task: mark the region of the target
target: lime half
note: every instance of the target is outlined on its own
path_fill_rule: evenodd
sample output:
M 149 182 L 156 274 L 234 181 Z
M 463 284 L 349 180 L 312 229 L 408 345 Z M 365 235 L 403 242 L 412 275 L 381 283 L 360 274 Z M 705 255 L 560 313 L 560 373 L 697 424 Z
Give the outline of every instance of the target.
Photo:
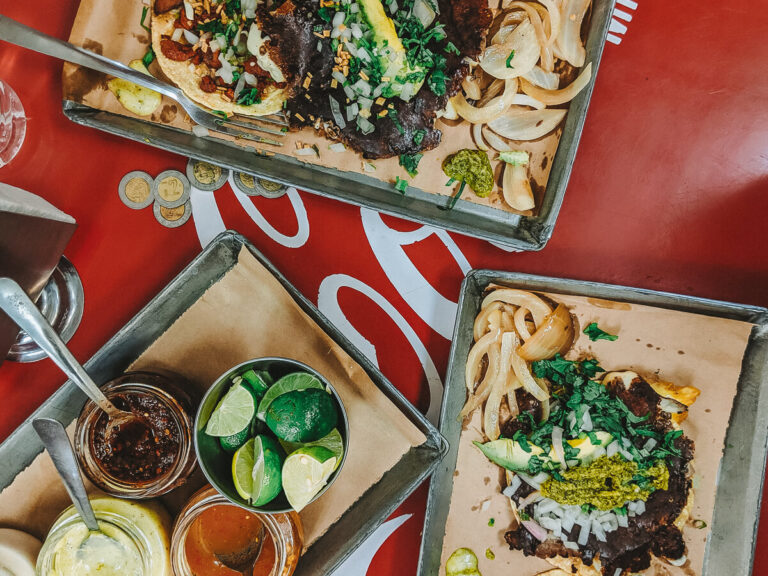
M 331 451 L 337 459 L 334 471 L 341 463 L 344 450 L 343 439 L 338 429 L 334 428 L 329 434 L 317 441 L 304 444 L 278 440 L 286 453 L 290 454 L 301 448 L 307 448 L 315 446 L 319 446 L 327 449 Z
M 283 488 L 289 503 L 297 512 L 303 509 L 326 484 L 328 479 L 335 469 L 337 459 L 330 450 L 319 446 L 301 448 L 294 452 L 286 459 L 282 469 L 282 478 Z
M 260 420 L 265 420 L 267 410 L 272 402 L 279 396 L 288 392 L 313 388 L 323 390 L 324 387 L 318 378 L 311 374 L 304 372 L 298 372 L 284 376 L 276 382 L 267 390 L 258 407 L 257 416 Z
M 240 448 L 235 452 L 232 462 L 232 473 L 234 485 L 236 490 L 241 497 L 247 501 L 251 498 L 253 487 L 254 459 L 254 439 L 250 439 Z
M 227 452 L 231 453 L 235 451 L 245 444 L 247 440 L 251 437 L 251 427 L 249 425 L 241 431 L 233 435 L 220 437 L 219 440 L 221 447 Z
M 221 400 L 211 415 L 207 423 L 205 431 L 207 435 L 222 437 L 236 435 L 248 427 L 255 413 L 255 401 L 250 391 L 240 384 L 234 384 Z

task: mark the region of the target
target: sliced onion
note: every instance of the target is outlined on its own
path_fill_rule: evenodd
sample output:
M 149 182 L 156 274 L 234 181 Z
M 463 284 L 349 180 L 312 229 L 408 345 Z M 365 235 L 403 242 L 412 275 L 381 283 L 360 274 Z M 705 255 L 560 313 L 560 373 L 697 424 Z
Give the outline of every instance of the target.
M 488 126 L 498 134 L 512 140 L 520 141 L 535 140 L 544 136 L 556 128 L 565 116 L 567 110 L 557 109 L 546 109 L 542 110 L 524 110 L 509 112 L 489 122 Z
M 561 57 L 575 67 L 580 68 L 584 64 L 586 53 L 580 36 L 581 32 L 582 22 L 588 9 L 590 4 L 590 0 L 563 0 L 562 7 L 563 24 L 557 35 L 556 46 Z
M 469 393 L 473 394 L 481 364 L 482 358 L 487 354 L 492 344 L 499 338 L 500 334 L 499 330 L 488 333 L 478 340 L 470 350 L 465 367 L 465 383 Z
M 473 333 L 474 341 L 476 342 L 485 334 L 490 330 L 489 323 L 489 315 L 495 310 L 501 310 L 503 306 L 503 302 L 494 302 L 494 303 L 480 311 L 475 320 L 473 327 Z
M 184 29 L 180 28 L 176 28 L 173 32 L 171 36 L 171 40 L 175 42 L 179 42 L 181 39 L 183 35 Z
M 547 389 L 542 387 L 533 377 L 525 360 L 514 350 L 511 355 L 511 365 L 516 376 L 521 383 L 524 389 L 538 400 L 543 401 L 550 396 Z
M 469 104 L 461 92 L 451 100 L 455 109 L 460 116 L 472 124 L 481 124 L 488 123 L 500 117 L 509 108 L 516 93 L 518 82 L 516 78 L 505 80 L 504 90 L 503 94 L 493 99 L 481 108 L 477 108 Z
M 515 311 L 514 315 L 514 319 L 515 327 L 522 341 L 528 340 L 531 336 L 526 323 L 526 318 L 529 313 L 528 309 L 524 307 L 520 307 Z
M 504 368 L 509 366 L 512 352 L 517 339 L 514 333 L 507 332 L 501 335 L 501 348 L 499 360 L 499 365 L 500 369 L 495 375 L 494 381 L 490 384 L 491 388 L 485 407 L 483 418 L 483 430 L 486 436 L 489 440 L 493 441 L 498 439 L 500 435 L 499 422 L 499 414 L 501 402 L 506 391 L 507 374 Z
M 512 148 L 503 140 L 497 135 L 493 132 L 489 130 L 484 130 L 484 136 L 486 140 L 492 148 L 499 152 L 512 151 Z
M 183 4 L 184 8 L 185 16 L 187 20 L 194 20 L 195 16 L 194 10 L 191 4 L 186 0 L 184 0 Z
M 462 87 L 468 99 L 477 101 L 482 97 L 482 93 L 478 82 L 476 78 L 466 77 L 462 82 Z
M 552 72 L 548 72 L 544 70 L 539 66 L 535 66 L 532 70 L 523 76 L 523 78 L 532 84 L 548 90 L 554 90 L 558 88 L 560 79 L 559 74 Z
M 567 307 L 563 304 L 559 304 L 552 313 L 548 315 L 532 336 L 518 351 L 519 355 L 526 360 L 533 361 L 548 359 L 559 353 L 564 353 L 570 346 L 573 340 L 574 334 L 573 322 Z
M 482 124 L 472 124 L 472 133 L 473 139 L 477 148 L 484 151 L 489 151 L 489 147 L 485 142 L 482 135 Z
M 484 93 L 477 103 L 477 107 L 483 107 L 495 97 L 501 93 L 505 86 L 505 80 L 495 79 L 486 89 Z
M 531 210 L 535 207 L 535 202 L 526 166 L 521 164 L 505 164 L 504 169 L 502 188 L 503 198 L 508 205 L 514 209 L 522 211 Z
M 546 7 L 549 13 L 550 21 L 550 34 L 546 45 L 550 46 L 554 44 L 557 39 L 561 25 L 561 16 L 559 8 L 555 0 L 536 0 L 541 4 Z
M 200 40 L 198 36 L 191 32 L 185 29 L 181 29 L 183 30 L 183 34 L 185 38 L 189 43 L 193 45 L 197 44 Z
M 534 537 L 540 541 L 546 540 L 548 536 L 548 532 L 536 522 L 532 520 L 526 520 L 521 522 L 521 523 Z
M 521 479 L 517 475 L 513 475 L 510 481 L 508 486 L 501 492 L 510 499 L 517 491 L 522 484 Z
M 522 386 L 515 376 L 513 371 L 510 370 L 507 376 L 507 380 L 506 391 L 508 407 L 510 412 L 510 416 L 513 418 L 519 414 L 519 406 L 516 397 L 516 390 Z
M 550 398 L 541 401 L 541 421 L 544 422 L 549 418 L 550 414 Z M 535 379 L 539 384 L 542 388 L 547 385 L 543 381 L 535 378 Z
M 491 386 L 495 381 L 497 376 L 501 370 L 500 361 L 500 343 L 494 342 L 488 350 L 488 367 L 482 382 L 477 387 L 473 392 L 470 392 L 468 399 L 459 416 L 459 420 L 463 420 L 484 402 L 488 397 L 491 391 Z
M 591 61 L 584 68 L 579 75 L 571 84 L 564 88 L 557 90 L 546 90 L 536 86 L 524 79 L 521 82 L 523 91 L 527 94 L 549 106 L 559 105 L 570 101 L 582 90 L 588 85 L 591 79 L 592 67 Z
M 526 94 L 515 94 L 512 100 L 512 105 L 521 106 L 528 106 L 538 110 L 544 109 L 546 106 L 544 103 Z
M 536 326 L 540 326 L 544 321 L 546 316 L 550 314 L 552 310 L 549 305 L 533 293 L 511 288 L 500 288 L 494 290 L 485 297 L 480 308 L 484 309 L 494 302 L 499 301 L 515 306 L 523 306 L 530 310 Z
M 504 43 L 492 45 L 485 49 L 480 59 L 480 65 L 487 73 L 496 78 L 505 79 L 518 77 L 530 71 L 538 62 L 540 55 L 540 48 L 536 36 L 536 31 L 529 18 L 519 24 L 507 37 Z M 514 55 L 507 67 L 508 58 L 514 49 Z
M 549 45 L 549 37 L 545 29 L 545 25 L 540 14 L 536 9 L 533 3 L 529 3 L 520 1 L 514 1 L 509 4 L 509 8 L 518 8 L 525 12 L 529 18 L 535 30 L 538 42 L 542 51 Z M 550 13 L 546 12 L 548 18 Z

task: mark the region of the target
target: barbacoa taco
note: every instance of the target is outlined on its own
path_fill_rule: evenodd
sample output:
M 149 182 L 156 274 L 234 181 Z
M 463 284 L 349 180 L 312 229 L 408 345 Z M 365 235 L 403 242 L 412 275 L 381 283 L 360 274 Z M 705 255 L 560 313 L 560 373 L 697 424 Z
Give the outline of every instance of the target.
M 192 99 L 209 108 L 229 114 L 260 116 L 276 113 L 282 109 L 292 89 L 293 79 L 281 55 L 277 39 L 266 34 L 264 30 L 277 30 L 276 16 L 268 11 L 263 2 L 256 0 L 154 0 L 152 12 L 152 45 L 159 64 L 165 75 Z

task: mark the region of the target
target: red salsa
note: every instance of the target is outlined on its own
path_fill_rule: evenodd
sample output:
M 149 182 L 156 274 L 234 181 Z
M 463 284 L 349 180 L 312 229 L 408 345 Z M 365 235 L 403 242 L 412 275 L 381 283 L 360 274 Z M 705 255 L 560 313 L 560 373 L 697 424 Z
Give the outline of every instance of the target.
M 151 394 L 142 392 L 123 392 L 110 397 L 116 407 L 131 412 L 137 416 L 136 420 L 123 425 L 118 429 L 108 433 L 108 417 L 105 413 L 100 416 L 94 428 L 92 438 L 92 453 L 99 466 L 109 475 L 123 482 L 137 484 L 142 484 L 153 481 L 162 476 L 170 470 L 179 456 L 181 440 L 180 430 L 170 408 L 162 400 Z

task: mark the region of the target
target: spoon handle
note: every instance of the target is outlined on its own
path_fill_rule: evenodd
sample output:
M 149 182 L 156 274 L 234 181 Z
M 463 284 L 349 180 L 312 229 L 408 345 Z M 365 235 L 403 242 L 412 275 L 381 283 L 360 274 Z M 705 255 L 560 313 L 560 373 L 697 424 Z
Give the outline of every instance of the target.
M 47 418 L 36 418 L 32 423 L 33 427 L 42 441 L 63 481 L 69 495 L 75 507 L 89 530 L 96 531 L 100 530 L 83 482 L 75 454 L 63 425 L 56 420 Z
M 27 333 L 84 393 L 110 415 L 114 414 L 117 410 L 112 403 L 108 400 L 71 353 L 58 335 L 28 296 L 15 281 L 3 276 L 0 280 L 0 308 L 23 330 Z

